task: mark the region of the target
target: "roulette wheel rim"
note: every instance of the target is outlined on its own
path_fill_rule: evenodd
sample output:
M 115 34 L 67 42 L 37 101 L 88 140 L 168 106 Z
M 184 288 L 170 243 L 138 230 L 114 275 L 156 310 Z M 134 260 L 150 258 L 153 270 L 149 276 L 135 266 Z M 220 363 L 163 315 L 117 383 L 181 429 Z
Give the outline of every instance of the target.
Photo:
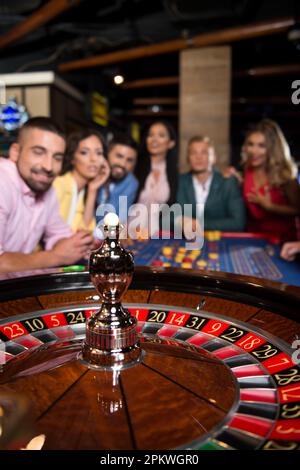
M 178 292 L 212 296 L 231 300 L 270 309 L 275 312 L 279 312 L 283 316 L 298 321 L 300 304 L 300 288 L 273 281 L 263 280 L 259 278 L 219 272 L 200 273 L 193 270 L 188 270 L 177 268 L 136 267 L 129 290 L 142 290 L 146 288 L 150 290 L 176 291 Z M 51 271 L 48 273 L 37 276 L 31 275 L 20 278 L 7 279 L 0 282 L 0 302 L 14 300 L 37 295 L 56 293 L 65 293 L 75 290 L 80 292 L 94 289 L 88 271 L 82 272 L 69 272 Z

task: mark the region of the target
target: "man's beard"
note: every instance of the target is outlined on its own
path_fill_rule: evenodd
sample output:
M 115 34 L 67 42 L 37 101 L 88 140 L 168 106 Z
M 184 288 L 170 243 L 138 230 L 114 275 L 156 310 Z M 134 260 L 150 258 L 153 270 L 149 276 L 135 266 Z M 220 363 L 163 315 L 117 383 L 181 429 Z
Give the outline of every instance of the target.
M 119 165 L 113 165 L 111 168 L 110 180 L 113 182 L 122 182 L 120 181 L 124 180 L 128 173 Z M 123 171 L 123 175 L 119 177 L 114 177 L 113 172 L 114 168 L 115 169 L 117 168 L 121 168 Z
M 25 179 L 21 176 L 25 182 L 32 191 L 37 194 L 42 194 L 46 192 L 51 187 L 53 180 L 53 179 L 56 175 L 51 171 L 39 170 L 33 169 L 32 167 L 31 172 L 35 174 L 44 175 L 51 179 L 52 180 L 48 182 L 44 181 L 46 182 L 41 181 L 39 182 L 30 177 Z

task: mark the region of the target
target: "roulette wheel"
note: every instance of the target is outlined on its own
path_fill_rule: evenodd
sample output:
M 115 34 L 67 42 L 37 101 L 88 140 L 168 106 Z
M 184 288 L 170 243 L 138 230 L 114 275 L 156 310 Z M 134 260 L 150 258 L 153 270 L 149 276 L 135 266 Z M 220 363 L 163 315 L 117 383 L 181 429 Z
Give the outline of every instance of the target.
M 119 226 L 107 223 L 107 233 L 102 246 L 91 257 L 90 272 L 47 273 L 43 275 L 4 280 L 0 284 L 0 396 L 22 395 L 29 403 L 33 427 L 27 434 L 27 440 L 42 436 L 42 449 L 99 450 L 180 449 L 203 450 L 261 449 L 295 450 L 300 448 L 300 353 L 295 347 L 300 329 L 298 320 L 300 290 L 296 287 L 231 274 L 198 272 L 172 268 L 137 268 L 133 274 L 132 256 L 119 245 L 117 234 Z M 16 442 L 12 440 L 5 448 L 15 448 Z

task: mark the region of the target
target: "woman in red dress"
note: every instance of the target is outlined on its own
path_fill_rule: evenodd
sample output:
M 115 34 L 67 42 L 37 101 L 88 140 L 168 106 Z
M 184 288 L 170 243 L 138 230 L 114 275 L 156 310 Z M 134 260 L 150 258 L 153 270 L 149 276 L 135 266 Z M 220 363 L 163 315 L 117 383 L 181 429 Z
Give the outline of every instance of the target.
M 243 185 L 243 193 L 248 212 L 248 231 L 268 233 L 279 237 L 282 241 L 295 240 L 297 236 L 296 217 L 300 211 L 300 192 L 297 177 L 297 168 L 290 154 L 290 150 L 286 140 L 279 126 L 273 120 L 265 119 L 260 122 L 247 133 L 242 150 L 242 155 L 245 166 L 245 171 Z

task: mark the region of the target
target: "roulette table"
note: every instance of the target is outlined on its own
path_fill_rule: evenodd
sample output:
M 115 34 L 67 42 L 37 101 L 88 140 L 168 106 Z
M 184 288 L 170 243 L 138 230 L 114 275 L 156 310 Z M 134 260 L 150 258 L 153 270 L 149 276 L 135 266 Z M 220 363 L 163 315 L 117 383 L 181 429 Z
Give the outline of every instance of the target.
M 28 400 L 33 428 L 26 438 L 43 435 L 43 449 L 116 449 L 120 450 L 157 449 L 225 450 L 232 449 L 296 450 L 300 448 L 300 353 L 291 346 L 300 333 L 299 311 L 300 303 L 300 288 L 257 278 L 224 273 L 215 273 L 166 267 L 136 267 L 131 284 L 122 301 L 138 321 L 137 328 L 144 359 L 136 365 L 122 370 L 97 370 L 88 367 L 77 358 L 85 333 L 85 323 L 99 307 L 99 297 L 88 272 L 46 272 L 42 275 L 3 279 L 0 284 L 0 400 L 14 393 Z M 15 449 L 16 443 L 10 439 L 10 446 Z
M 253 276 L 300 286 L 300 263 L 296 261 L 291 263 L 280 258 L 280 246 L 276 238 L 264 234 L 246 233 L 232 233 L 215 231 L 205 232 L 204 244 L 201 250 L 194 249 L 188 250 L 185 246 L 185 240 L 165 239 L 153 239 L 145 241 L 132 241 L 130 247 L 135 256 L 135 264 L 139 266 L 144 265 L 158 267 L 178 267 L 195 269 L 201 271 L 218 271 Z

